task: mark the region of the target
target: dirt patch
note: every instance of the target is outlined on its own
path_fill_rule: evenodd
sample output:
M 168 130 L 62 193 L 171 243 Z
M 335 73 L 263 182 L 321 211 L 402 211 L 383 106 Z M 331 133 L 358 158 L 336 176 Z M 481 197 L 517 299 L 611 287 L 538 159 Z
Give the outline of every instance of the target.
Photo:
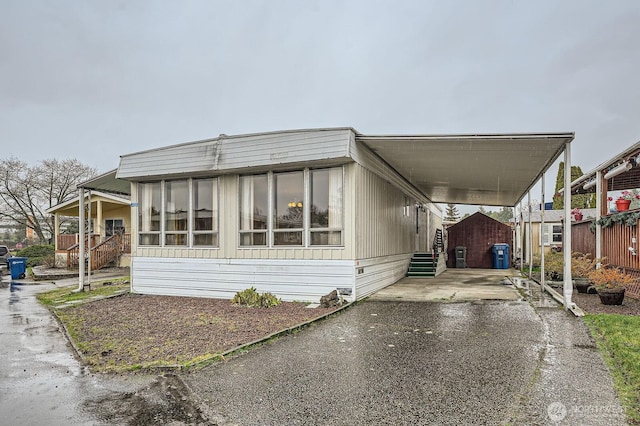
M 131 426 L 139 426 L 153 424 L 191 425 L 214 425 L 203 414 L 189 391 L 180 379 L 173 375 L 169 374 L 159 377 L 148 387 L 133 393 L 121 393 L 113 392 L 95 400 L 89 400 L 84 403 L 85 408 L 93 411 L 99 419 L 110 424 L 119 424 Z
M 640 300 L 625 296 L 623 304 L 618 306 L 606 305 L 602 304 L 598 295 L 596 294 L 590 294 L 578 293 L 574 291 L 572 298 L 574 302 L 588 314 L 598 314 L 602 313 L 611 314 L 634 315 L 640 315 Z
M 279 306 L 268 308 L 250 308 L 232 304 L 227 300 L 203 298 L 158 296 L 127 294 L 123 296 L 94 302 L 59 310 L 58 315 L 68 328 L 73 340 L 87 362 L 98 371 L 119 370 L 158 365 L 178 365 L 200 360 L 229 350 L 334 311 L 336 308 L 307 308 L 303 303 L 283 302 Z

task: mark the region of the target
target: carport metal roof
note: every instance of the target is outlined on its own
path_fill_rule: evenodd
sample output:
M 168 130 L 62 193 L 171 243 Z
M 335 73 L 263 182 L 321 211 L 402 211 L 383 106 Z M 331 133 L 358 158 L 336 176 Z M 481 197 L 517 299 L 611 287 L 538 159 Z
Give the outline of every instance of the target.
M 537 182 L 543 174 L 563 152 L 565 145 L 574 139 L 574 133 L 461 134 L 455 135 L 363 135 L 352 129 L 357 140 L 373 151 L 432 201 L 438 203 L 471 204 L 494 206 L 515 206 Z M 116 178 L 117 170 L 113 170 L 78 185 L 86 188 L 122 194 L 130 194 L 130 182 Z M 331 129 L 316 129 L 309 132 Z
M 515 206 L 563 152 L 566 144 L 574 139 L 574 133 L 535 133 L 531 134 L 506 134 L 383 136 L 369 136 L 357 134 L 356 139 L 367 146 L 388 163 L 433 201 L 439 203 L 470 204 L 501 206 Z

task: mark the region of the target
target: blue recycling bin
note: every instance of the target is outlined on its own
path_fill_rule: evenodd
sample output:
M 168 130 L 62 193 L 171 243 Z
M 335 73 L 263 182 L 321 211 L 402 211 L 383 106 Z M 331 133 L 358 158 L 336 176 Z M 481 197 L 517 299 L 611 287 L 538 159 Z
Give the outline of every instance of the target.
M 509 245 L 505 243 L 501 243 L 499 244 L 494 244 L 492 249 L 493 259 L 493 269 L 509 269 L 510 265 L 509 256 Z
M 12 280 L 13 279 L 20 279 L 25 278 L 26 274 L 26 270 L 27 258 L 23 257 L 11 257 L 7 259 L 8 261 Z

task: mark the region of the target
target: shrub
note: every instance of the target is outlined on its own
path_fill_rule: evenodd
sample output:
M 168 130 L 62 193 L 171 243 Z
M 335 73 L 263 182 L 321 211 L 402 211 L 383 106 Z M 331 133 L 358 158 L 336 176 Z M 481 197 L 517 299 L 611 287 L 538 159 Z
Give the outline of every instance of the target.
M 584 254 L 577 252 L 572 252 L 571 266 L 571 270 L 572 276 L 576 277 L 582 277 L 586 278 L 591 271 L 595 270 L 597 264 L 601 263 L 601 259 L 591 259 L 589 254 Z
M 16 252 L 15 256 L 20 257 L 27 257 L 27 267 L 39 266 L 40 265 L 47 264 L 48 260 L 55 257 L 55 245 L 33 245 L 20 250 Z
M 635 279 L 618 268 L 603 266 L 592 271 L 588 275 L 589 279 L 593 282 L 595 287 L 600 290 L 607 289 L 612 289 L 623 288 L 628 284 L 634 283 Z
M 267 292 L 268 293 L 259 294 L 255 288 L 252 287 L 236 293 L 230 303 L 238 304 L 250 307 L 264 307 L 266 308 L 279 305 L 278 304 L 282 301 L 271 293 Z

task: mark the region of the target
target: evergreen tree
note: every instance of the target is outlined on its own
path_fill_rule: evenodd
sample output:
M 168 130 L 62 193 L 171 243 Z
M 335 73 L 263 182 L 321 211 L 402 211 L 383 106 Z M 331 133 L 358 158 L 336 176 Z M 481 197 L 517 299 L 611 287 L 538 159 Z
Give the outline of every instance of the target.
M 556 180 L 555 193 L 553 197 L 553 209 L 564 209 L 564 194 L 559 193 L 559 190 L 564 187 L 564 162 L 560 162 Z M 595 208 L 596 197 L 591 194 L 581 194 L 579 195 L 572 195 L 571 200 L 571 208 Z M 583 175 L 583 173 L 579 166 L 571 166 L 571 182 Z
M 448 203 L 446 208 L 444 221 L 451 221 L 453 222 L 458 221 L 459 217 L 460 219 L 459 213 L 455 204 Z

